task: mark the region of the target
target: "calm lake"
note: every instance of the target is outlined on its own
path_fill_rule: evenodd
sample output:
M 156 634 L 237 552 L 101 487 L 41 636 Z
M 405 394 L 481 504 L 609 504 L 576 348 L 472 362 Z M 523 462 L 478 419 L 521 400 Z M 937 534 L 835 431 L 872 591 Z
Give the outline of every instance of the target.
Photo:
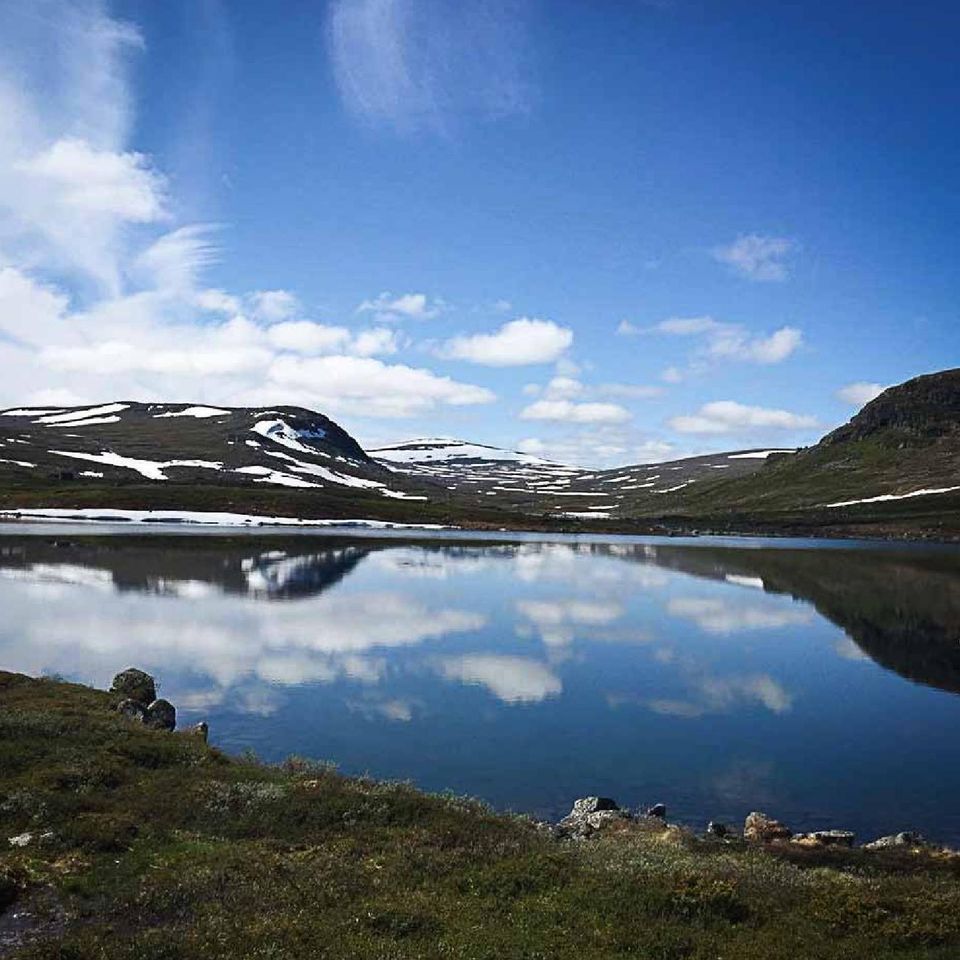
M 671 818 L 701 828 L 709 818 L 740 822 L 751 809 L 766 810 L 797 829 L 850 828 L 862 839 L 911 828 L 945 843 L 960 844 L 960 553 L 954 548 L 612 538 L 603 541 L 408 540 L 326 534 L 110 534 L 102 529 L 6 526 L 0 529 L 0 668 L 36 675 L 46 673 L 105 687 L 118 670 L 134 664 L 155 674 L 185 723 L 207 719 L 213 742 L 234 753 L 249 748 L 268 761 L 294 754 L 335 761 L 343 772 L 411 780 L 424 788 L 476 795 L 494 805 L 557 819 L 577 796 L 600 793 L 632 806 L 665 801 Z

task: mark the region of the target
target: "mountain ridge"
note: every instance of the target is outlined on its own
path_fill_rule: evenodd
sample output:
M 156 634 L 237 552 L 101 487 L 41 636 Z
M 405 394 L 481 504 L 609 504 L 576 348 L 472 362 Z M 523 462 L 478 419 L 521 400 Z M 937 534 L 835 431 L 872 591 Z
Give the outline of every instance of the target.
M 495 446 L 446 437 L 421 437 L 365 450 L 349 433 L 324 414 L 291 405 L 232 408 L 183 403 L 148 404 L 122 401 L 77 407 L 25 407 L 0 410 L 0 507 L 109 505 L 154 509 L 203 503 L 212 509 L 336 519 L 346 516 L 502 528 L 637 530 L 849 530 L 866 526 L 881 532 L 921 530 L 926 535 L 960 535 L 960 369 L 921 376 L 885 391 L 842 426 L 808 449 L 754 448 L 657 463 L 590 470 Z

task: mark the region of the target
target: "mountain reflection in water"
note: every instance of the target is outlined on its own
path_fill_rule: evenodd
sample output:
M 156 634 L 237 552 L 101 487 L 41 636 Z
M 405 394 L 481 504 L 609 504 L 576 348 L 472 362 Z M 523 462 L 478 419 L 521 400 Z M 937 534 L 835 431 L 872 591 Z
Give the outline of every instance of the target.
M 640 543 L 417 543 L 331 537 L 56 537 L 0 537 L 0 667 L 34 674 L 55 673 L 103 686 L 118 669 L 133 664 L 155 672 L 186 719 L 202 715 L 211 720 L 215 740 L 232 750 L 252 745 L 268 759 L 294 752 L 337 759 L 346 770 L 412 778 L 427 787 L 473 792 L 499 805 L 556 814 L 574 794 L 605 792 L 629 801 L 666 798 L 682 816 L 741 816 L 744 806 L 771 804 L 811 826 L 924 827 L 941 838 L 960 827 L 930 794 L 947 788 L 935 771 L 953 763 L 960 701 L 929 689 L 960 692 L 960 554 L 951 550 L 751 548 Z M 913 818 L 887 822 L 903 804 Z

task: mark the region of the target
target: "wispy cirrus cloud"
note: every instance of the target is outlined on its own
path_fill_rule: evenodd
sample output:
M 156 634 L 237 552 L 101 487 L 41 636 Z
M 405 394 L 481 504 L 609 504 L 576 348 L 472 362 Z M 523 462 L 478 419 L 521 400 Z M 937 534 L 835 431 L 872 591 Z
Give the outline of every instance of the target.
M 327 30 L 328 47 L 336 83 L 345 106 L 360 119 L 404 132 L 449 130 L 463 114 L 490 120 L 528 111 L 532 95 L 527 37 L 534 5 L 527 0 L 502 0 L 495 5 L 481 0 L 333 0 L 329 7 Z

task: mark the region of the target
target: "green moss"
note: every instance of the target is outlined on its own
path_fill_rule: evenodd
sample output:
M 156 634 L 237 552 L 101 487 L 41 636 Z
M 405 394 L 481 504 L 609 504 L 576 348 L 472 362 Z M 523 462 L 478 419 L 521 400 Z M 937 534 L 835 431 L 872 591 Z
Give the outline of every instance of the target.
M 960 869 L 952 858 L 845 851 L 767 851 L 635 826 L 582 844 L 557 843 L 522 818 L 497 815 L 473 800 L 422 794 L 408 785 L 342 777 L 331 766 L 295 759 L 277 767 L 228 758 L 191 737 L 157 732 L 126 722 L 110 709 L 112 697 L 82 687 L 0 673 L 0 724 L 4 762 L 0 769 L 0 839 L 26 831 L 53 836 L 20 848 L 0 847 L 0 905 L 45 889 L 67 914 L 65 930 L 40 919 L 36 932 L 12 955 L 33 960 L 165 958 L 480 958 L 740 958 L 744 960 L 954 957 L 960 949 Z

